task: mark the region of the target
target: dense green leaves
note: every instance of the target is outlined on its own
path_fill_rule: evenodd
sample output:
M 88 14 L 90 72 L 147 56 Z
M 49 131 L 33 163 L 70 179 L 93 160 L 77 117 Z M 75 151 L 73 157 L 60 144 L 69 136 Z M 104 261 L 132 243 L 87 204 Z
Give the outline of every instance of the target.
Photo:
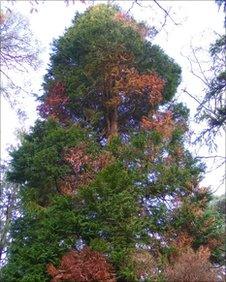
M 70 172 L 70 169 L 63 159 L 62 159 L 64 151 L 68 148 L 73 147 L 83 142 L 85 142 L 88 134 L 83 130 L 77 126 L 72 125 L 66 129 L 62 127 L 54 121 L 49 120 L 44 122 L 38 121 L 33 130 L 32 134 L 25 135 L 20 148 L 16 151 L 12 152 L 12 170 L 8 174 L 9 180 L 22 184 L 26 183 L 26 187 L 38 188 L 37 192 L 40 198 L 48 198 L 49 194 L 55 194 L 57 191 L 57 181 L 62 178 Z M 90 150 L 92 150 L 92 146 L 90 146 Z
M 181 81 L 181 70 L 179 66 L 175 63 L 173 59 L 166 55 L 160 47 L 156 45 L 152 45 L 149 41 L 143 47 L 143 53 L 140 61 L 139 62 L 139 68 L 143 71 L 147 69 L 151 71 L 154 71 L 158 73 L 166 82 L 164 92 L 164 102 L 166 101 L 170 101 L 175 94 L 177 89 L 177 87 Z

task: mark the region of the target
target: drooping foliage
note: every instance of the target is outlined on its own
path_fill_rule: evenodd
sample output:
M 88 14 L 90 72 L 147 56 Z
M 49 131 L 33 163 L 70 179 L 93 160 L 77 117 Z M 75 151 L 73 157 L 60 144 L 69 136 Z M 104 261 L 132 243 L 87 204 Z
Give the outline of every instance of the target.
M 217 261 L 219 255 L 221 219 L 207 209 L 209 198 L 209 191 L 199 187 L 203 166 L 194 160 L 184 144 L 187 129 L 188 110 L 182 105 L 172 101 L 177 86 L 180 80 L 180 68 L 158 47 L 151 44 L 146 38 L 148 32 L 144 24 L 139 24 L 116 8 L 104 5 L 98 5 L 91 8 L 82 15 L 76 15 L 72 26 L 55 42 L 49 70 L 44 83 L 45 94 L 41 98 L 39 110 L 43 120 L 37 122 L 30 132 L 24 136 L 22 145 L 11 153 L 12 157 L 11 170 L 8 174 L 9 181 L 21 184 L 20 193 L 22 205 L 22 213 L 11 229 L 12 242 L 8 257 L 8 263 L 2 272 L 2 281 L 138 281 L 142 278 L 157 281 L 164 281 L 171 271 L 172 259 L 178 257 L 183 248 L 176 242 L 186 242 L 194 255 L 203 246 L 211 260 Z

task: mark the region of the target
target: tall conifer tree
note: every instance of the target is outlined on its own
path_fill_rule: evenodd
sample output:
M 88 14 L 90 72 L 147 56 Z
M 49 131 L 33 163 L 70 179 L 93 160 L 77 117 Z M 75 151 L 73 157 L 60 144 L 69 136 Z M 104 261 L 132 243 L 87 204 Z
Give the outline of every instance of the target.
M 203 169 L 201 165 L 196 163 L 189 152 L 185 149 L 184 142 L 186 137 L 188 109 L 172 100 L 181 77 L 181 68 L 157 46 L 153 45 L 147 40 L 148 29 L 144 24 L 140 24 L 117 8 L 104 5 L 98 5 L 89 9 L 82 15 L 76 15 L 72 25 L 54 44 L 50 66 L 44 82 L 44 92 L 39 109 L 41 118 L 24 138 L 20 148 L 12 152 L 12 168 L 8 176 L 10 180 L 21 185 L 20 193 L 22 204 L 20 217 L 15 221 L 11 231 L 12 241 L 8 256 L 8 263 L 3 270 L 2 281 L 38 281 L 137 281 L 142 278 L 147 280 L 162 281 L 174 273 L 168 266 L 188 249 L 190 253 L 199 249 L 198 255 L 215 260 L 219 258 L 218 253 L 220 220 L 206 209 L 209 198 L 208 190 L 199 188 L 199 183 Z M 200 246 L 206 250 L 201 253 Z

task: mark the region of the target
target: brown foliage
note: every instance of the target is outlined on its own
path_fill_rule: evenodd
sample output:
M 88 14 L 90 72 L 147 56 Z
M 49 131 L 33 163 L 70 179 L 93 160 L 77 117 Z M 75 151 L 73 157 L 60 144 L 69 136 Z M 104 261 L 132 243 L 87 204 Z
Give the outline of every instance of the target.
M 44 103 L 38 107 L 39 112 L 42 118 L 51 117 L 64 123 L 65 122 L 69 119 L 69 113 L 66 109 L 66 105 L 67 106 L 69 102 L 69 98 L 66 94 L 66 90 L 65 85 L 61 82 L 55 82 L 50 88 L 47 96 L 45 99 Z
M 105 71 L 105 85 L 104 90 L 111 94 L 108 96 L 107 94 L 105 103 L 107 106 L 116 107 L 122 102 L 122 95 L 131 96 L 137 96 L 138 100 L 141 94 L 149 97 L 149 101 L 151 105 L 155 105 L 161 102 L 163 98 L 162 93 L 165 83 L 156 73 L 140 74 L 134 67 L 130 67 L 133 63 L 133 55 L 128 52 L 122 51 L 119 46 L 119 51 L 114 54 L 109 54 L 106 56 L 107 60 L 102 63 L 104 63 L 103 67 Z
M 164 272 L 165 277 L 168 282 L 211 282 L 218 281 L 217 274 L 216 270 L 213 267 L 209 261 L 210 253 L 209 248 L 200 247 L 198 251 L 196 252 L 190 248 L 188 248 L 181 254 L 175 258 L 173 265 L 168 265 Z
M 133 252 L 131 256 L 131 261 L 134 272 L 138 280 L 139 279 L 142 277 L 155 278 L 156 278 L 158 274 L 158 270 L 156 262 L 153 256 L 146 250 L 138 250 L 134 252 Z
M 74 175 L 70 175 L 72 176 L 68 176 L 63 179 L 64 180 L 59 181 L 58 186 L 59 186 L 58 190 L 59 189 L 60 194 L 69 196 L 73 196 L 76 189 L 78 180 L 77 179 Z
M 112 266 L 108 263 L 104 255 L 103 255 L 98 252 L 93 251 L 89 248 L 85 247 L 81 252 L 72 250 L 68 252 L 62 257 L 60 265 L 58 269 L 50 262 L 47 266 L 47 272 L 52 278 L 51 282 L 69 281 L 80 282 L 116 282 L 116 281 Z
M 85 149 L 86 147 L 83 143 L 82 145 L 72 148 L 68 149 L 65 153 L 64 156 L 64 160 L 68 162 L 71 166 L 73 170 L 75 173 L 79 173 L 81 169 L 81 167 L 90 163 L 91 161 L 91 157 L 86 154 Z
M 108 152 L 104 152 L 100 155 L 96 156 L 89 155 L 86 151 L 86 144 L 80 144 L 82 145 L 65 150 L 63 157 L 66 162 L 71 166 L 72 170 L 72 174 L 66 177 L 59 182 L 59 189 L 61 194 L 68 195 L 73 195 L 75 192 L 77 187 L 81 186 L 86 185 L 95 178 L 96 173 L 100 171 L 110 164 L 112 163 L 113 159 L 112 155 Z
M 137 95 L 138 100 L 139 99 L 139 95 L 148 95 L 149 99 L 149 103 L 152 105 L 156 105 L 162 101 L 163 97 L 162 98 L 162 93 L 164 86 L 164 81 L 160 78 L 159 78 L 157 74 L 153 73 L 147 74 L 141 74 L 134 68 L 130 68 L 132 69 L 123 69 L 120 78 L 115 84 L 115 88 L 120 92 L 123 92 L 127 94 L 125 95 Z
M 166 138 L 170 138 L 174 129 L 174 123 L 172 118 L 172 114 L 169 110 L 168 112 L 162 113 L 158 112 L 154 115 L 153 116 L 151 120 L 146 117 L 143 117 L 141 121 L 141 127 L 146 130 L 155 130 L 161 134 Z
M 121 12 L 119 12 L 115 14 L 115 20 L 120 22 L 122 23 L 126 26 L 130 27 L 140 34 L 141 37 L 143 38 L 147 36 L 148 34 L 149 29 L 146 26 L 137 24 L 129 15 Z
M 172 248 L 173 246 L 174 251 L 171 256 L 170 259 L 172 262 L 184 253 L 189 249 L 190 249 L 193 242 L 193 238 L 186 233 L 185 232 L 181 232 L 178 234 L 177 235 L 175 239 L 174 237 L 171 243 Z
M 129 52 L 125 51 L 123 47 L 119 45 L 118 51 L 114 53 L 106 54 L 106 58 L 102 61 L 100 66 L 104 71 L 103 81 L 101 78 L 98 91 L 103 92 L 104 94 L 103 105 L 102 105 L 106 112 L 105 113 L 106 123 L 104 130 L 104 135 L 108 137 L 112 135 L 117 136 L 122 128 L 122 122 L 127 123 L 126 117 L 121 114 L 118 107 L 122 106 L 127 109 L 128 113 L 127 117 L 131 115 L 136 120 L 141 108 L 140 105 L 142 102 L 152 107 L 153 107 L 160 103 L 163 99 L 162 93 L 166 82 L 155 73 L 141 74 L 134 66 L 134 56 Z M 90 69 L 86 72 L 91 74 L 97 70 L 95 69 Z M 131 107 L 133 110 L 129 110 Z M 140 116 L 138 121 L 140 121 Z
M 102 154 L 95 157 L 90 155 L 86 153 L 86 146 L 85 144 L 81 144 L 81 145 L 67 150 L 64 155 L 64 160 L 68 162 L 71 166 L 75 174 L 80 173 L 82 168 L 86 167 L 88 171 L 89 170 L 95 172 L 97 172 L 101 170 L 112 162 L 113 158 L 109 152 L 103 152 Z

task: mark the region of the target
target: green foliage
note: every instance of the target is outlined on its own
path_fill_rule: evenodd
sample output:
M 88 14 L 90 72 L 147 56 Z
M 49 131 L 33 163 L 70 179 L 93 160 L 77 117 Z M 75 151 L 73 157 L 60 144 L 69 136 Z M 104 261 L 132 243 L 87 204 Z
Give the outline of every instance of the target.
M 65 129 L 54 121 L 51 120 L 47 121 L 37 121 L 31 133 L 24 136 L 22 145 L 18 150 L 11 152 L 12 162 L 12 169 L 8 174 L 8 180 L 19 183 L 26 183 L 26 187 L 36 188 L 33 194 L 34 198 L 44 205 L 48 202 L 49 198 L 57 192 L 57 180 L 69 174 L 70 169 L 63 159 L 62 159 L 64 151 L 68 148 L 76 146 L 82 142 L 86 142 L 88 133 L 77 126 L 72 125 Z M 92 150 L 92 144 L 88 147 Z
M 13 227 L 11 236 L 14 238 L 9 255 L 9 263 L 4 271 L 6 282 L 11 276 L 30 281 L 30 275 L 37 275 L 37 281 L 48 281 L 46 274 L 46 265 L 50 262 L 57 265 L 61 256 L 68 250 L 78 245 L 79 240 L 96 250 L 106 253 L 120 276 L 129 278 L 133 273 L 127 269 L 127 256 L 138 245 L 146 245 L 150 240 L 147 231 L 162 234 L 167 230 L 171 216 L 166 203 L 161 198 L 183 194 L 187 181 L 199 174 L 199 168 L 190 160 L 190 155 L 182 160 L 175 159 L 171 165 L 165 166 L 163 155 L 168 150 L 172 155 L 177 146 L 181 141 L 176 140 L 169 142 L 164 141 L 160 135 L 156 143 L 156 134 L 147 132 L 134 135 L 129 143 L 123 144 L 118 138 L 112 139 L 105 149 L 114 157 L 113 162 L 96 174 L 94 180 L 80 188 L 74 196 L 63 196 L 50 185 L 46 188 L 46 181 L 51 182 L 54 176 L 55 183 L 60 178 L 71 172 L 69 165 L 59 161 L 66 147 L 77 146 L 81 143 L 89 144 L 90 153 L 95 154 L 99 146 L 77 126 L 64 127 L 52 121 L 37 123 L 30 134 L 24 137 L 23 145 L 17 150 L 13 152 L 14 158 L 13 168 L 8 177 L 16 181 L 19 172 L 24 176 L 17 179 L 24 184 L 21 193 L 24 204 L 24 215 L 16 221 Z M 183 229 L 188 220 L 189 213 L 185 212 L 173 219 L 172 226 Z M 158 147 L 158 152 L 155 158 L 155 162 L 150 162 L 147 152 L 148 143 Z M 53 147 L 56 153 L 52 158 L 46 159 L 45 154 L 39 153 Z M 196 222 L 193 230 L 199 230 L 205 221 L 205 217 L 202 222 Z M 16 268 L 16 265 L 21 265 L 21 270 Z M 27 148 L 32 151 L 32 159 L 30 154 Z M 37 156 L 39 157 L 39 163 L 36 162 Z M 38 266 L 33 272 L 34 265 Z M 25 172 L 20 170 L 26 168 Z M 49 200 L 44 202 L 43 198 Z M 41 175 L 45 175 L 44 180 Z
M 170 224 L 182 232 L 185 230 L 190 237 L 193 238 L 192 243 L 193 248 L 197 250 L 201 246 L 208 246 L 211 250 L 212 254 L 211 259 L 216 262 L 222 262 L 222 257 L 223 253 L 221 249 L 221 246 L 223 242 L 224 227 L 224 222 L 223 218 L 219 214 L 208 208 L 208 191 L 203 191 L 203 193 L 193 195 L 185 199 L 183 205 L 178 209 L 177 209 L 175 214 L 172 218 L 172 222 Z
M 164 90 L 164 102 L 169 101 L 172 99 L 176 92 L 177 88 L 181 81 L 181 68 L 175 63 L 173 59 L 166 55 L 162 49 L 158 46 L 157 45 L 153 45 L 149 42 L 145 42 L 147 43 L 143 46 L 143 53 L 141 58 L 139 62 L 139 68 L 143 71 L 147 69 L 151 71 L 154 71 L 158 73 L 164 80 L 166 82 Z
M 28 210 L 24 215 L 24 216 L 16 220 L 11 231 L 11 236 L 16 240 L 12 242 L 8 259 L 9 259 L 9 263 L 5 270 L 3 269 L 3 281 L 35 281 L 49 281 L 46 271 L 46 265 L 48 262 L 59 263 L 59 259 L 65 252 L 67 250 L 72 247 L 75 241 L 74 236 L 79 219 L 76 216 L 76 214 L 73 210 L 73 204 L 70 199 L 61 196 L 54 199 L 52 204 L 50 207 L 37 210 Z
M 219 213 L 222 217 L 223 218 L 225 217 L 226 213 L 226 201 L 225 197 L 226 198 L 224 194 L 223 195 L 214 197 L 210 203 L 210 208 Z

